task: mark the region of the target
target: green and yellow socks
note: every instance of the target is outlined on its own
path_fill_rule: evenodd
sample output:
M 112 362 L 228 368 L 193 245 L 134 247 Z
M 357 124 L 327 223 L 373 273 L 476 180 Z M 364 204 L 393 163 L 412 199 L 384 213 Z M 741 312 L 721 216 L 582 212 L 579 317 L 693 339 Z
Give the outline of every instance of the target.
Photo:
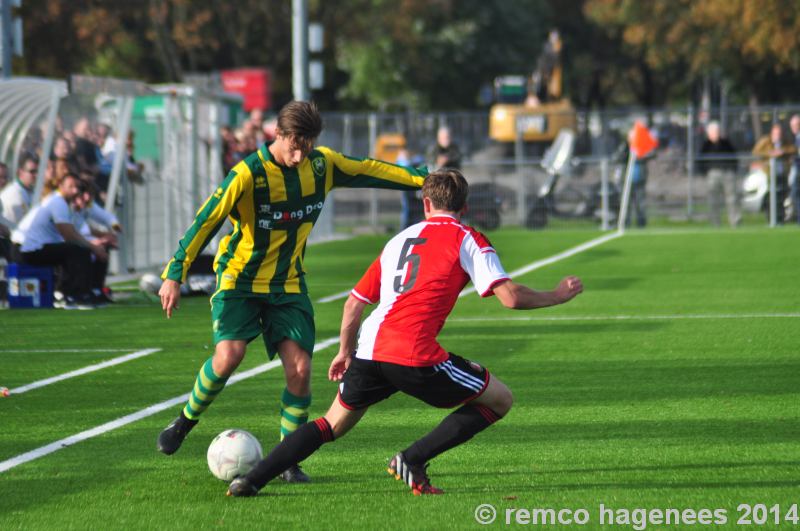
M 198 373 L 197 378 L 189 399 L 183 410 L 183 415 L 190 420 L 197 420 L 213 401 L 225 386 L 228 378 L 219 376 L 214 372 L 211 357 L 205 362 Z M 301 397 L 293 394 L 285 388 L 282 395 L 280 441 L 307 422 L 311 400 L 311 396 Z
M 295 431 L 307 422 L 311 400 L 311 396 L 300 397 L 293 394 L 286 388 L 283 392 L 282 397 L 280 438 L 282 442 L 284 438 Z
M 204 363 L 199 372 L 193 389 L 189 399 L 183 410 L 184 416 L 191 420 L 197 420 L 199 417 L 212 402 L 225 386 L 228 378 L 219 376 L 213 370 L 211 357 Z

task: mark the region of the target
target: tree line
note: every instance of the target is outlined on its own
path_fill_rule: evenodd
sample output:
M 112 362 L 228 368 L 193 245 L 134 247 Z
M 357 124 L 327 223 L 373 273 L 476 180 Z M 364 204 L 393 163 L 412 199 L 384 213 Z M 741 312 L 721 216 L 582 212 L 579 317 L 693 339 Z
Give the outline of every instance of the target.
M 487 93 L 496 75 L 531 73 L 550 29 L 559 29 L 563 40 L 565 92 L 575 105 L 585 107 L 632 105 L 651 107 L 696 100 L 703 83 L 724 84 L 733 103 L 797 101 L 796 88 L 800 83 L 800 9 L 796 0 L 338 0 L 309 0 L 309 19 L 324 24 L 325 50 L 317 56 L 325 65 L 326 86 L 313 95 L 328 110 L 398 107 L 412 109 L 471 109 L 487 103 Z M 181 81 L 186 74 L 247 66 L 266 66 L 273 70 L 275 102 L 279 104 L 291 98 L 291 1 L 281 0 L 73 0 L 68 2 L 25 0 L 19 10 L 24 26 L 25 56 L 15 60 L 15 74 L 63 78 L 75 73 L 138 79 L 153 83 Z

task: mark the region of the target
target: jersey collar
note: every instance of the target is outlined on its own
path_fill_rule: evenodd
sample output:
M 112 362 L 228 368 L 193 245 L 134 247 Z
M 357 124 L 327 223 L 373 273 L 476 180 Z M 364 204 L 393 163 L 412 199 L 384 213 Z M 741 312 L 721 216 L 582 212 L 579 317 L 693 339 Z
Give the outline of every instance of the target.
M 277 164 L 273 159 L 273 158 L 269 150 L 269 146 L 274 142 L 271 141 L 269 142 L 264 143 L 260 149 L 262 156 L 262 158 L 266 161 L 271 161 L 276 164 Z
M 436 221 L 453 221 L 458 222 L 457 218 L 453 216 L 446 214 L 438 214 L 434 216 L 433 216 L 426 221 L 430 221 L 428 222 Z

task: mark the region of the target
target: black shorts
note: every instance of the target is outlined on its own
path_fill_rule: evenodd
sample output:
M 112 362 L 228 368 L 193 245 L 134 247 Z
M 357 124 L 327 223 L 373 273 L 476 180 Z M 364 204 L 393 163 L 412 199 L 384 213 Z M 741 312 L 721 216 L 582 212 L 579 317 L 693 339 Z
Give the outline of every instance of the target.
M 358 410 L 366 408 L 387 398 L 399 390 L 432 406 L 440 408 L 451 408 L 480 396 L 488 385 L 490 376 L 488 370 L 478 364 L 465 359 L 450 352 L 447 360 L 434 366 L 414 367 L 363 359 L 354 357 L 339 387 L 338 399 L 342 406 L 350 410 Z

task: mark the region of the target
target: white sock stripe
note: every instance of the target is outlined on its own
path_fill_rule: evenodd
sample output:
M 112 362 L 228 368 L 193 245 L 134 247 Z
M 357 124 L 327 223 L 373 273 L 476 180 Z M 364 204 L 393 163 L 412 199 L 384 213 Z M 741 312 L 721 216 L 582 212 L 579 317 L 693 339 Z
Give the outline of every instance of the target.
M 482 387 L 484 383 L 484 381 L 461 369 L 452 364 L 451 359 L 444 363 L 450 366 L 452 370 L 461 375 L 465 378 L 474 382 Z
M 451 368 L 446 365 L 441 368 L 449 376 L 451 380 L 459 384 L 460 385 L 476 392 L 480 391 L 482 385 L 477 387 L 474 383 L 461 378 L 460 376 L 455 374 L 451 372 Z

